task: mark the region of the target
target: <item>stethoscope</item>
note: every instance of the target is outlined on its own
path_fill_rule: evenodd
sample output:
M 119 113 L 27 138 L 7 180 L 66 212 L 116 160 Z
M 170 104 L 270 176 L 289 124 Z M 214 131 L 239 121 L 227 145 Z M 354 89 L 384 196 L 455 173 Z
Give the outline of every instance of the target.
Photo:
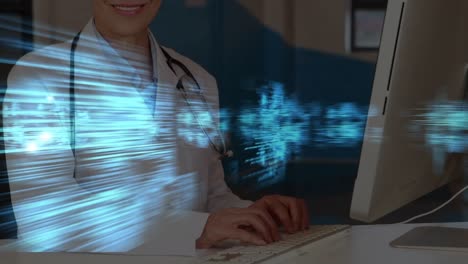
M 76 137 L 75 110 L 75 56 L 78 43 L 80 39 L 81 33 L 80 31 L 74 38 L 71 45 L 70 62 L 70 75 L 69 79 L 70 97 L 70 124 L 71 134 L 70 142 L 73 155 L 75 156 Z M 188 97 L 187 91 L 184 86 L 183 82 L 183 78 L 180 78 L 176 86 L 176 87 L 180 92 L 196 121 L 202 131 L 208 139 L 209 143 L 213 149 L 215 151 L 220 155 L 219 159 L 221 160 L 232 157 L 234 153 L 230 150 L 227 150 L 226 144 L 218 126 L 215 126 L 216 130 L 221 142 L 221 147 L 217 146 L 209 135 L 204 126 L 200 121 L 198 115 L 192 106 Z M 201 99 L 204 105 L 212 118 L 213 118 L 213 114 L 205 97 L 202 93 L 201 88 L 195 77 L 187 67 L 181 62 L 173 58 L 165 49 L 160 46 L 161 49 L 166 59 L 167 64 L 173 73 L 177 76 L 174 65 L 179 67 L 187 77 L 191 79 L 196 86 L 196 93 Z

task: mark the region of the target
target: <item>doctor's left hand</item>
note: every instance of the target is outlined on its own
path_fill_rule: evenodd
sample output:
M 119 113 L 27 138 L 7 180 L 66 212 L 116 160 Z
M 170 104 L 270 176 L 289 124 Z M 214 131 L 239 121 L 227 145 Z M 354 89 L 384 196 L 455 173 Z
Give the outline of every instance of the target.
M 284 226 L 285 230 L 289 233 L 294 233 L 298 232 L 303 231 L 309 228 L 309 213 L 306 204 L 304 200 L 291 197 L 276 195 L 269 195 L 271 196 L 266 196 L 257 201 L 249 207 L 261 210 L 271 215 L 273 219 L 275 219 L 278 226 Z

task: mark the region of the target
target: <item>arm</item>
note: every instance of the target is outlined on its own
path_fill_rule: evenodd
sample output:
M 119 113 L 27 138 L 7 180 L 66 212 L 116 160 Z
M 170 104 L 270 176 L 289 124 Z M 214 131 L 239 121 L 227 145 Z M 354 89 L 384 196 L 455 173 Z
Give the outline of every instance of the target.
M 221 209 L 230 208 L 246 208 L 253 204 L 251 201 L 241 199 L 233 193 L 227 185 L 224 178 L 224 172 L 221 161 L 218 160 L 217 154 L 214 158 L 215 159 L 211 164 L 209 188 L 208 199 L 208 208 L 209 212 L 213 212 L 217 211 Z
M 241 199 L 233 193 L 227 185 L 225 181 L 224 171 L 222 163 L 219 159 L 219 154 L 213 151 L 210 160 L 208 198 L 208 208 L 209 212 L 212 212 L 227 208 L 246 208 L 253 204 L 251 201 Z M 215 79 L 211 75 L 209 83 L 213 85 L 207 85 L 208 89 L 212 88 L 208 93 L 209 97 L 206 99 L 212 106 L 213 117 L 216 118 L 215 123 L 218 127 L 220 122 L 219 117 L 219 101 L 217 84 Z
M 208 219 L 203 233 L 197 241 L 197 248 L 209 248 L 226 239 L 232 239 L 239 240 L 256 245 L 263 245 L 280 240 L 278 229 L 282 224 L 289 233 L 294 233 L 308 228 L 309 220 L 307 207 L 304 201 L 300 199 L 275 195 L 271 196 L 266 196 L 254 203 L 247 201 L 243 201 L 233 194 L 226 185 L 222 176 L 222 167 L 220 162 L 218 160 L 210 165 L 217 167 L 210 172 L 219 172 L 210 174 L 209 208 L 211 213 Z M 238 207 L 242 209 L 222 209 Z
M 78 202 L 90 199 L 89 195 L 78 187 L 73 178 L 74 159 L 69 144 L 68 130 L 64 124 L 60 124 L 59 118 L 50 110 L 54 108 L 54 104 L 48 94 L 45 86 L 33 68 L 18 64 L 13 69 L 8 78 L 8 88 L 3 105 L 5 144 L 6 159 L 14 211 L 18 226 L 18 236 L 21 250 L 37 252 L 43 251 L 66 250 L 71 250 L 78 246 L 77 239 L 80 229 L 76 227 L 78 217 L 83 210 Z

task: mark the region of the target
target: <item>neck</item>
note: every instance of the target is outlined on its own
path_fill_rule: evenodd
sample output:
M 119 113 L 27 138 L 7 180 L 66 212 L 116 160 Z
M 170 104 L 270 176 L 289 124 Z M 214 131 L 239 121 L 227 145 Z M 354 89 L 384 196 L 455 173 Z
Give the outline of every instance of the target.
M 122 35 L 114 32 L 104 25 L 101 25 L 97 19 L 94 21 L 97 30 L 112 47 L 118 51 L 122 51 L 123 53 L 132 52 L 136 52 L 140 54 L 145 56 L 150 54 L 150 44 L 148 36 L 148 31 L 146 28 L 138 32 L 132 34 L 126 35 Z M 126 58 L 125 54 L 121 54 Z
M 150 44 L 148 36 L 148 32 L 146 29 L 140 32 L 130 35 L 126 35 L 124 36 L 108 31 L 101 27 L 96 23 L 96 27 L 99 32 L 113 48 L 120 52 L 126 53 L 127 52 L 135 52 L 139 53 L 143 55 L 148 55 L 150 52 Z
M 147 79 L 151 76 L 152 64 L 151 47 L 147 29 L 140 32 L 130 35 L 122 36 L 106 30 L 105 28 L 99 27 L 98 23 L 96 23 L 96 28 L 99 32 L 110 45 L 137 70 L 139 74 L 142 78 Z
M 148 35 L 147 31 L 144 31 L 135 35 L 129 36 L 119 36 L 102 32 L 100 32 L 107 41 L 115 48 L 121 50 L 119 49 L 126 50 L 146 50 L 150 48 L 149 42 Z

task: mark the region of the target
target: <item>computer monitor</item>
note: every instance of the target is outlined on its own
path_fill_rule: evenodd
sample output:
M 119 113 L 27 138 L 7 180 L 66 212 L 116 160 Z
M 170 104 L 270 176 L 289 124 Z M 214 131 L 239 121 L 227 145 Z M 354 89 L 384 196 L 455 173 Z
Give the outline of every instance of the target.
M 463 143 L 450 126 L 450 122 L 458 122 L 447 120 L 456 116 L 464 93 L 465 66 L 468 61 L 468 44 L 465 30 L 468 24 L 465 18 L 468 5 L 465 0 L 389 0 L 371 99 L 371 104 L 366 127 L 358 174 L 354 189 L 350 215 L 354 219 L 366 222 L 372 222 L 457 178 L 457 160 L 447 159 L 451 151 L 459 151 Z

